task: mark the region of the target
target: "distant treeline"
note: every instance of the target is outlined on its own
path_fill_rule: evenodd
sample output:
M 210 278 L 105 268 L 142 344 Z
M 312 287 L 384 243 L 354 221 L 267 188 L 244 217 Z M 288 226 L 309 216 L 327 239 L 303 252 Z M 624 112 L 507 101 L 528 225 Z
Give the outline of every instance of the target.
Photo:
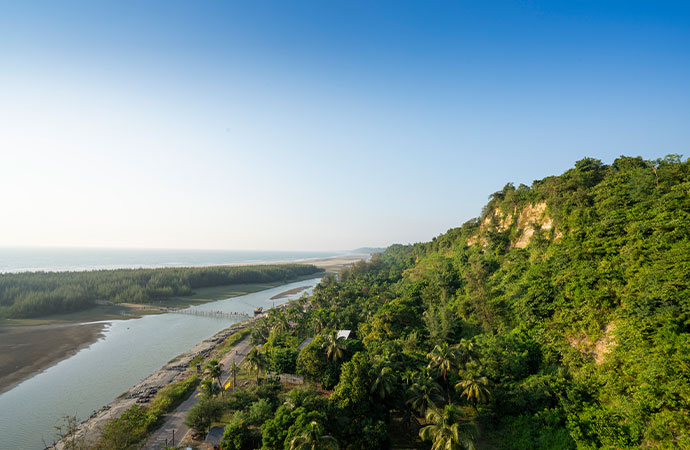
M 116 303 L 127 302 L 144 303 L 179 296 L 191 295 L 195 288 L 248 283 L 258 283 L 283 281 L 320 272 L 318 268 L 312 265 L 292 264 L 273 264 L 271 265 L 141 269 L 128 269 L 73 272 L 36 272 L 0 274 L 0 317 L 23 318 L 49 314 L 71 312 L 86 309 L 95 305 L 96 300 L 104 300 Z

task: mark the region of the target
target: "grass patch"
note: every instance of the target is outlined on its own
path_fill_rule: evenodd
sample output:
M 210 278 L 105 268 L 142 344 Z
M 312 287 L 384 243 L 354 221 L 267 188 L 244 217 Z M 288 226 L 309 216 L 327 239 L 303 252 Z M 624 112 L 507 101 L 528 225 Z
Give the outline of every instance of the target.
M 160 423 L 162 416 L 175 408 L 190 396 L 194 391 L 199 382 L 199 377 L 195 374 L 186 379 L 169 385 L 158 391 L 154 398 L 148 407 L 143 407 L 135 404 L 126 411 L 118 418 L 111 421 L 106 424 L 99 442 L 95 448 L 100 449 L 125 448 L 134 448 L 146 438 Z
M 218 348 L 217 353 L 218 357 L 225 355 L 227 353 L 243 339 L 250 334 L 252 328 L 247 327 L 229 336 L 222 345 Z

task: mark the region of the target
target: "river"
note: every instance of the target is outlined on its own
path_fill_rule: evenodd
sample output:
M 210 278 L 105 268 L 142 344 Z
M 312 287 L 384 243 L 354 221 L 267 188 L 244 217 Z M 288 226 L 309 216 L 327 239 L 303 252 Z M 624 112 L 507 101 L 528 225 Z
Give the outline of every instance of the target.
M 27 450 L 44 448 L 43 442 L 52 443 L 54 439 L 54 426 L 59 425 L 62 416 L 75 415 L 81 420 L 148 376 L 176 356 L 223 329 L 243 319 L 232 320 L 221 318 L 169 313 L 145 316 L 137 319 L 108 321 L 103 338 L 69 358 L 62 361 L 43 372 L 23 382 L 0 396 L 0 450 Z M 258 292 L 192 307 L 195 309 L 252 313 L 256 306 L 268 308 L 302 296 L 302 292 L 272 301 L 271 297 L 288 290 L 303 286 L 311 286 L 305 293 L 309 293 L 320 279 L 301 281 Z

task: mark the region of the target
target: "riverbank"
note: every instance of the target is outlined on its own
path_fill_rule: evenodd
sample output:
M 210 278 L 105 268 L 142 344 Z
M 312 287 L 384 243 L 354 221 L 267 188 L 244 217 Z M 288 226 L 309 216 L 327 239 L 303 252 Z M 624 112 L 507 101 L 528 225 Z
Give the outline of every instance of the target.
M 103 304 L 90 309 L 74 313 L 40 317 L 41 318 L 6 320 L 0 321 L 0 395 L 24 381 L 91 345 L 103 336 L 105 321 L 137 318 L 144 314 L 161 313 L 155 309 L 157 305 L 146 304 L 144 309 L 137 308 L 142 305 Z M 193 295 L 186 297 L 176 297 L 160 303 L 167 308 L 182 308 L 240 296 L 280 286 L 283 282 L 208 287 L 197 289 Z M 304 261 L 328 272 L 336 272 L 367 257 L 369 255 L 352 255 L 346 256 Z M 276 295 L 274 299 L 281 299 L 297 292 L 293 289 Z M 290 280 L 292 282 L 312 277 L 311 275 Z M 98 321 L 103 323 L 87 323 Z
M 0 327 L 0 394 L 9 390 L 20 382 L 73 355 L 83 348 L 87 347 L 103 336 L 104 323 L 91 323 L 89 324 L 52 324 L 25 326 L 8 326 Z
M 88 449 L 96 444 L 106 423 L 118 417 L 134 404 L 146 405 L 157 391 L 170 384 L 186 378 L 193 372 L 192 361 L 200 357 L 207 358 L 231 335 L 250 326 L 254 319 L 252 318 L 223 330 L 198 344 L 189 350 L 178 356 L 137 384 L 133 386 L 114 400 L 93 413 L 89 418 L 81 422 L 74 435 L 75 441 L 83 441 Z M 64 443 L 58 442 L 53 448 L 60 450 L 65 448 Z
M 11 319 L 0 321 L 0 395 L 23 381 L 43 371 L 89 346 L 102 337 L 106 321 L 134 319 L 146 314 L 156 314 L 165 312 L 161 306 L 154 304 L 103 304 L 90 309 L 73 313 L 48 316 L 31 319 Z M 240 284 L 197 289 L 193 296 L 172 298 L 164 302 L 165 308 L 182 308 L 240 296 L 277 287 L 285 283 Z M 288 282 L 299 281 L 308 277 L 300 277 Z

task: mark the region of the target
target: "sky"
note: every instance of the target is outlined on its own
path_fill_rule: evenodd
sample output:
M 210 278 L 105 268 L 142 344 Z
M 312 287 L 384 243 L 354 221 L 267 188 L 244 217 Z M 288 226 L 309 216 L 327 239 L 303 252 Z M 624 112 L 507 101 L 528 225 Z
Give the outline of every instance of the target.
M 637 1 L 296 1 L 194 2 L 188 1 L 46 2 L 0 0 L 0 245 L 279 250 L 337 250 L 426 241 L 479 215 L 489 195 L 509 182 L 524 183 L 562 173 L 585 156 L 611 163 L 620 154 L 654 159 L 673 153 L 690 156 L 690 2 Z

